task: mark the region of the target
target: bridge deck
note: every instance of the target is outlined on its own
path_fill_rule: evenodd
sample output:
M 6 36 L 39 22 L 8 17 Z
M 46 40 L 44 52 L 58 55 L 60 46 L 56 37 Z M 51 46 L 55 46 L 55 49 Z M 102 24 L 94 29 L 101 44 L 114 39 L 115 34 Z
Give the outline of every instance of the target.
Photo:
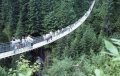
M 44 41 L 34 44 L 32 48 L 29 48 L 27 47 L 23 49 L 23 48 L 17 50 L 15 54 L 12 50 L 8 52 L 0 53 L 0 59 L 12 56 L 18 54 L 26 52 L 31 50 L 36 49 L 42 46 L 46 45 L 55 41 L 65 36 L 76 29 L 77 28 L 85 21 L 91 12 L 95 3 L 95 0 L 94 0 L 88 11 L 84 14 L 85 15 L 73 24 L 72 25 L 71 24 L 72 28 L 67 30 L 64 32 L 59 34 L 59 36 L 55 36 L 51 39 L 53 40 L 48 41 L 50 42 Z

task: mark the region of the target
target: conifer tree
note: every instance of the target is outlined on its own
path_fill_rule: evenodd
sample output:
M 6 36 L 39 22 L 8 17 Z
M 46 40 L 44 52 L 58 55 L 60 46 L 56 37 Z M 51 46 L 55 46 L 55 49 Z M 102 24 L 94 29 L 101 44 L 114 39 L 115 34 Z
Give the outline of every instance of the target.
M 6 23 L 7 34 L 9 39 L 10 41 L 14 33 L 15 29 L 15 27 L 13 21 L 13 9 L 14 11 L 13 6 L 11 2 L 9 2 L 9 6 L 7 7 L 9 7 L 8 14 L 7 19 L 8 17 L 8 22 L 6 22 Z
M 11 0 L 12 1 L 7 0 L 3 0 L 1 6 L 2 4 L 1 12 L 2 10 L 2 19 L 4 20 L 3 23 L 7 31 L 6 33 L 10 41 L 11 39 L 14 35 L 16 29 L 16 25 L 18 20 L 17 14 L 18 16 L 18 9 L 17 11 L 18 6 L 17 5 L 17 1 Z
M 118 38 L 120 38 L 119 33 L 120 32 L 119 28 L 120 30 L 120 25 L 119 27 L 120 23 L 120 8 L 119 10 L 120 5 L 120 1 L 119 0 L 115 0 L 114 3 L 114 7 L 113 12 L 114 10 L 113 14 L 112 21 L 113 24 L 109 27 L 111 27 L 113 36 L 115 37 L 115 35 L 117 39 Z M 114 32 L 116 33 L 113 33 Z M 118 36 L 119 36 L 119 37 L 118 37 Z
M 29 33 L 32 34 L 37 32 L 38 33 L 40 29 L 41 23 L 41 17 L 40 19 L 41 15 L 40 12 L 41 14 L 40 7 L 40 0 L 30 0 L 28 4 L 28 15 L 27 13 L 28 21 L 28 25 Z
M 17 23 L 17 29 L 15 35 L 15 36 L 21 38 L 19 37 L 26 36 L 28 33 L 28 27 L 27 29 L 28 20 L 27 16 L 26 16 L 28 12 L 27 11 L 27 5 L 28 7 L 27 1 L 29 0 L 20 0 L 18 1 L 19 7 L 19 16 L 18 14 L 19 19 Z
M 90 48 L 91 49 L 96 50 L 97 47 L 96 45 L 97 43 L 96 35 L 94 31 L 93 32 L 93 27 L 92 29 L 89 25 L 87 29 L 86 29 L 80 42 L 81 42 L 82 46 L 81 44 L 81 47 L 80 47 L 83 52 L 88 53 L 89 53 Z M 95 46 L 96 46 L 96 47 L 95 47 Z
M 51 29 L 60 29 L 69 25 L 69 24 L 73 24 L 71 23 L 75 22 L 76 17 L 75 19 L 76 15 L 75 12 L 73 8 L 73 4 L 74 4 L 73 0 L 65 1 L 62 0 L 58 1 L 49 1 L 52 3 L 47 4 L 50 8 L 49 10 L 47 6 L 46 7 L 47 10 L 45 11 L 47 11 L 45 15 L 44 14 L 43 24 L 42 24 L 44 28 L 46 28 L 50 30 Z
M 107 36 L 108 36 L 111 29 L 110 25 L 111 26 L 113 26 L 112 23 L 113 19 L 112 21 L 113 14 L 114 4 L 113 0 L 108 0 L 107 5 L 105 6 L 107 6 L 105 15 L 103 21 L 104 19 L 103 24 L 104 27 L 105 25 L 105 31 Z
M 22 38 L 20 37 L 25 36 L 25 28 L 21 21 L 21 19 L 19 19 L 17 26 L 18 26 L 15 34 L 17 36 L 15 37 Z
M 2 1 L 0 1 L 0 43 L 2 43 L 8 41 L 7 38 L 7 37 L 4 32 L 3 32 L 5 28 L 4 29 L 5 25 L 4 27 L 4 21 L 2 15 L 3 14 L 2 7 L 3 9 L 2 5 Z
M 76 0 L 74 0 L 74 10 L 77 16 L 76 17 L 78 18 L 82 16 L 86 11 L 88 8 L 88 6 L 87 8 L 88 4 L 86 0 L 80 0 L 82 1 Z

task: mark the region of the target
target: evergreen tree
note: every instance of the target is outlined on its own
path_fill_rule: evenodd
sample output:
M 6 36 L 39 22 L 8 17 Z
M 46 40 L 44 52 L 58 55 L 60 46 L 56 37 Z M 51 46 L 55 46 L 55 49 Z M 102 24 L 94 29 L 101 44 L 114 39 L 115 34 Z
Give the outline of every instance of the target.
M 2 5 L 2 1 L 0 1 L 0 43 L 7 42 L 8 40 L 8 39 L 6 35 L 4 32 L 5 28 L 4 23 L 4 21 L 2 17 L 2 12 L 3 14 L 2 7 L 3 9 Z
M 27 13 L 28 21 L 28 29 L 30 30 L 28 30 L 30 34 L 37 33 L 39 33 L 41 25 L 41 17 L 40 19 L 41 15 L 40 12 L 41 14 L 40 5 L 40 0 L 30 0 L 28 4 L 28 15 Z
M 79 17 L 80 17 L 85 13 L 88 8 L 88 2 L 85 0 L 80 0 L 82 1 L 76 0 L 74 0 L 74 10 L 76 14 L 77 19 L 79 19 Z
M 11 39 L 14 35 L 15 32 L 18 19 L 18 15 L 17 17 L 18 13 L 17 7 L 18 8 L 16 5 L 17 5 L 17 1 L 11 0 L 12 1 L 4 0 L 2 2 L 2 10 L 1 8 L 2 13 L 2 17 L 4 20 L 4 22 L 3 22 L 7 31 L 6 33 L 10 41 Z
M 1 11 L 3 22 L 1 23 L 4 23 L 0 25 L 5 25 L 3 26 L 8 27 L 8 23 L 9 19 L 8 16 L 8 12 L 10 15 L 10 10 L 9 12 L 10 8 L 10 2 L 7 0 L 2 0 L 1 7 Z M 7 32 L 6 33 L 9 38 L 10 36 L 11 38 L 11 36 L 10 32 Z M 5 29 L 8 31 L 7 28 Z M 2 30 L 4 29 L 0 29 Z M 1 31 L 1 32 L 2 32 L 3 31 Z M 10 41 L 10 38 L 9 39 Z
M 94 33 L 93 27 L 92 29 L 89 25 L 87 29 L 86 29 L 80 42 L 81 43 L 81 47 L 80 47 L 83 52 L 88 53 L 89 53 L 89 51 L 90 49 L 97 50 L 96 48 L 97 48 L 96 44 L 97 46 L 97 41 L 95 31 Z M 96 47 L 95 48 L 95 46 L 96 46 Z
M 11 2 L 9 2 L 9 7 L 8 5 L 9 8 L 8 13 L 8 17 L 7 15 L 8 21 L 6 23 L 7 34 L 9 39 L 10 41 L 12 37 L 14 33 L 13 33 L 15 30 L 15 26 L 13 24 L 13 9 L 14 11 L 13 6 Z
M 30 1 L 28 0 L 20 0 L 18 1 L 19 7 L 19 16 L 18 14 L 19 19 L 17 25 L 17 29 L 15 35 L 15 36 L 20 38 L 20 37 L 28 35 L 28 33 L 29 29 L 27 28 L 28 20 L 27 16 L 26 16 L 28 12 L 27 10 L 29 9 L 27 9 L 28 5 L 27 1 Z
M 112 19 L 112 25 L 110 26 L 111 30 L 112 36 L 109 37 L 120 38 L 120 34 L 119 36 L 120 30 L 119 31 L 120 27 L 119 24 L 120 26 L 120 9 L 117 7 L 120 7 L 120 1 L 118 0 L 114 0 L 114 5 L 113 12 L 113 16 L 111 17 Z
M 108 37 L 110 32 L 111 31 L 111 27 L 109 26 L 113 26 L 113 21 L 112 23 L 113 19 L 112 21 L 113 13 L 114 5 L 112 4 L 114 4 L 113 0 L 107 0 L 106 9 L 103 10 L 106 10 L 105 14 L 103 18 L 103 25 L 102 26 L 104 31 L 103 31 Z
M 42 24 L 45 30 L 47 27 L 48 30 L 53 29 L 53 31 L 56 29 L 60 29 L 69 25 L 69 24 L 73 24 L 71 23 L 75 22 L 76 18 L 76 16 L 75 12 L 73 8 L 73 4 L 74 4 L 73 0 L 65 1 L 62 0 L 58 1 L 52 1 L 50 6 L 50 4 L 47 5 L 51 7 L 49 10 L 45 10 L 48 11 L 45 15 L 43 20 L 43 24 Z
M 17 25 L 18 26 L 15 34 L 17 36 L 15 37 L 22 38 L 20 37 L 25 36 L 25 28 L 23 24 L 22 25 L 22 21 L 21 18 L 20 18 Z

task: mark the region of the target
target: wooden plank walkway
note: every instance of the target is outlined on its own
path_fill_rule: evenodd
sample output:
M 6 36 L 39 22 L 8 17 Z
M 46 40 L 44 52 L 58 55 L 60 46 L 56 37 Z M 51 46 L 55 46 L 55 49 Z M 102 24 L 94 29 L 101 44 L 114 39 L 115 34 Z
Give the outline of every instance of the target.
M 91 12 L 95 3 L 95 0 L 92 2 L 92 4 L 89 9 L 84 15 L 84 16 L 77 21 L 72 25 L 73 27 L 72 28 L 68 30 L 63 33 L 62 33 L 58 36 L 53 37 L 52 40 L 48 41 L 50 42 L 44 41 L 43 41 L 39 43 L 34 44 L 32 48 L 27 48 L 29 47 L 23 48 L 25 49 L 22 48 L 18 50 L 17 49 L 15 55 L 13 51 L 12 51 L 1 53 L 0 54 L 0 59 L 8 57 L 19 54 L 32 50 L 36 49 L 40 47 L 51 43 L 67 35 L 76 29 L 87 19 Z

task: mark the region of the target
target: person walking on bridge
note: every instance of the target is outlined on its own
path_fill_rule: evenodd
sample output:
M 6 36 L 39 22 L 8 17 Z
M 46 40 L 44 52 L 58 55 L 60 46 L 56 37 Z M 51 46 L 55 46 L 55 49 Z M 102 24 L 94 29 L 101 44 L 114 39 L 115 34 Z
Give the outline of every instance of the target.
M 26 46 L 26 40 L 24 36 L 22 36 L 22 48 L 25 48 Z
M 17 49 L 20 49 L 21 47 L 21 40 L 18 38 L 16 38 L 15 41 L 16 41 Z
M 45 38 L 47 42 L 49 42 L 50 36 L 49 32 L 48 34 L 46 34 Z
M 53 32 L 51 30 L 49 34 L 50 34 L 50 38 L 52 41 L 53 33 Z
M 15 54 L 17 49 L 16 43 L 17 45 L 17 42 L 14 37 L 11 42 L 12 49 Z
M 29 47 L 33 48 L 31 47 L 33 47 L 33 42 L 34 42 L 33 38 L 29 35 L 28 34 L 27 40 Z

